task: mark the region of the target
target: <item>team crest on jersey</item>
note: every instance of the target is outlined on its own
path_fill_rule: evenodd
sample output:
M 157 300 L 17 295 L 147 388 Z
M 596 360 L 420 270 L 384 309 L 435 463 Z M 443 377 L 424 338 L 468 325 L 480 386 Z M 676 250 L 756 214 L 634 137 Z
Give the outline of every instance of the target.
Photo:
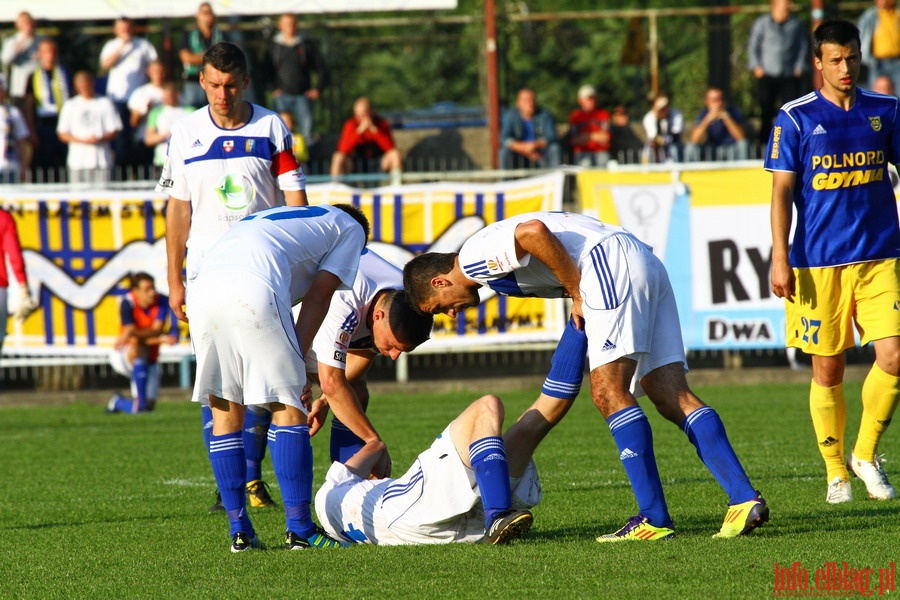
M 225 140 L 223 143 L 223 148 L 225 152 L 230 153 L 234 148 L 234 141 L 232 140 Z
M 875 132 L 879 132 L 882 127 L 880 116 L 875 116 L 873 117 L 868 117 L 872 128 Z
M 488 268 L 491 272 L 495 271 L 499 269 L 499 265 L 496 261 L 492 259 L 488 259 L 486 262 Z

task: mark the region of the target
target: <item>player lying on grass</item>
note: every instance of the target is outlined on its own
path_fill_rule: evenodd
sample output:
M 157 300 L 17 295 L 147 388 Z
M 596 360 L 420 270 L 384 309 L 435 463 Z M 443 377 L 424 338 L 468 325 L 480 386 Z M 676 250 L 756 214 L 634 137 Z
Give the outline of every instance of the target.
M 428 449 L 421 453 L 407 472 L 398 479 L 372 478 L 372 473 L 383 473 L 388 457 L 385 444 L 379 440 L 367 443 L 346 461 L 333 463 L 314 502 L 320 523 L 330 536 L 349 542 L 383 545 L 437 544 L 454 542 L 504 544 L 526 533 L 534 520 L 530 510 L 541 498 L 540 480 L 531 456 L 538 444 L 569 409 L 581 386 L 587 343 L 585 333 L 569 324 L 553 357 L 553 365 L 539 397 L 501 437 L 504 414 L 503 402 L 495 395 L 487 395 L 476 400 L 448 425 Z

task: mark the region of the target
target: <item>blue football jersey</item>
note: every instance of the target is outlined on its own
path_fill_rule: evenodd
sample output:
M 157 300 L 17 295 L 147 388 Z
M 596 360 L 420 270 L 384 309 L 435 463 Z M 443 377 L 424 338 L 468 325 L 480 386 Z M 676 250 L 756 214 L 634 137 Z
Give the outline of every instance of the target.
M 900 228 L 897 205 L 887 166 L 900 160 L 900 129 L 897 98 L 857 89 L 856 103 L 846 111 L 827 100 L 817 91 L 785 104 L 780 110 L 771 133 L 764 164 L 766 170 L 796 173 L 793 201 L 797 211 L 797 222 L 790 253 L 791 265 L 798 268 L 832 266 L 900 257 Z

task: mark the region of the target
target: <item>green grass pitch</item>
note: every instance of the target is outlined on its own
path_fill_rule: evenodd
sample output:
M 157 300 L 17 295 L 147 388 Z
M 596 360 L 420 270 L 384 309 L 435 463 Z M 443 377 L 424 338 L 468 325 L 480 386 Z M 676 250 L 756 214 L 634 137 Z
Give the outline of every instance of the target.
M 775 566 L 804 568 L 810 577 L 806 596 L 833 597 L 835 590 L 816 589 L 815 571 L 834 561 L 841 568 L 874 570 L 868 585 L 878 597 L 878 574 L 900 556 L 900 501 L 868 501 L 862 482 L 853 480 L 853 503 L 835 506 L 826 505 L 824 467 L 816 449 L 808 413 L 806 384 L 770 384 L 697 388 L 701 397 L 719 410 L 740 459 L 771 507 L 771 522 L 747 537 L 730 540 L 712 539 L 726 513 L 726 498 L 678 428 L 664 421 L 642 400 L 654 430 L 656 455 L 678 535 L 673 541 L 599 545 L 594 536 L 616 530 L 637 510 L 608 429 L 585 392 L 535 454 L 545 492 L 529 535 L 509 546 L 353 547 L 349 549 L 293 552 L 276 549 L 231 555 L 225 517 L 205 512 L 213 499 L 214 481 L 201 444 L 199 408 L 186 401 L 163 401 L 151 415 L 104 415 L 101 393 L 84 392 L 78 402 L 46 407 L 37 393 L 32 406 L 0 409 L 0 458 L 4 483 L 0 491 L 0 598 L 216 598 L 240 596 L 255 598 L 602 598 L 765 598 L 791 596 L 794 592 L 777 588 Z M 472 393 L 373 395 L 369 414 L 390 447 L 396 475 L 402 472 L 456 414 L 476 396 L 493 391 L 489 379 L 472 385 Z M 272 548 L 278 548 L 284 530 L 281 510 L 250 510 L 260 537 Z M 900 485 L 900 435 L 893 427 L 879 449 L 897 461 L 887 463 L 888 474 Z M 533 399 L 535 391 L 503 393 L 509 425 Z M 859 383 L 848 383 L 848 439 L 854 439 L 860 413 Z M 327 437 L 314 437 L 316 484 L 321 483 L 327 466 Z M 280 499 L 268 456 L 263 475 Z M 884 596 L 900 597 L 896 588 Z

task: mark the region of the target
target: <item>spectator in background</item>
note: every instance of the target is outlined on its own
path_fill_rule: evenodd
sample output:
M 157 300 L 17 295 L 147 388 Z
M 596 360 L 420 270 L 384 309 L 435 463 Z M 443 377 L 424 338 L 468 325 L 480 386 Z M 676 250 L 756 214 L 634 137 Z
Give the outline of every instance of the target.
M 671 107 L 668 96 L 660 95 L 654 99 L 651 109 L 644 116 L 642 122 L 647 138 L 644 150 L 644 158 L 646 162 L 657 163 L 662 163 L 682 160 L 683 150 L 684 119 L 681 111 Z
M 134 162 L 130 153 L 133 131 L 130 120 L 128 101 L 133 92 L 148 81 L 147 69 L 150 63 L 158 59 L 156 50 L 151 43 L 142 38 L 135 37 L 133 21 L 126 17 L 120 17 L 114 21 L 114 39 L 108 41 L 103 47 L 100 54 L 100 64 L 101 70 L 108 73 L 106 87 L 106 96 L 113 102 L 122 124 L 122 132 L 115 140 L 114 148 L 116 166 L 121 167 L 132 166 Z
M 147 119 L 146 129 L 144 137 L 144 144 L 148 147 L 153 149 L 153 164 L 160 169 L 164 166 L 168 150 L 168 143 L 172 125 L 178 120 L 194 111 L 194 107 L 184 107 L 180 105 L 180 99 L 178 89 L 175 82 L 170 81 L 163 84 L 162 89 L 162 104 L 151 109 Z
M 726 104 L 724 90 L 710 86 L 706 92 L 704 101 L 705 105 L 697 117 L 685 149 L 685 161 L 690 162 L 705 160 L 747 160 L 749 156 L 749 147 L 742 115 L 738 109 Z
M 19 284 L 20 290 L 20 297 L 17 309 L 14 315 L 17 320 L 24 321 L 33 311 L 37 309 L 37 305 L 31 297 L 27 281 L 25 266 L 15 222 L 10 213 L 0 207 L 0 263 L 4 264 L 8 263 L 10 268 Z M 2 347 L 5 339 L 8 316 L 8 292 L 9 282 L 7 269 L 5 265 L 0 271 L 0 354 L 2 354 Z
M 369 98 L 360 96 L 354 103 L 353 116 L 344 123 L 336 152 L 332 155 L 331 176 L 335 178 L 352 171 L 355 165 L 368 169 L 374 161 L 379 160 L 380 170 L 391 173 L 393 179 L 399 179 L 399 175 L 402 170 L 402 156 L 394 144 L 390 127 L 386 120 L 374 113 Z
M 618 105 L 612 110 L 610 128 L 612 140 L 611 145 L 611 152 L 616 162 L 631 163 L 638 163 L 645 144 L 636 133 L 631 123 L 627 108 L 623 105 Z
M 69 182 L 76 183 L 105 184 L 110 180 L 110 168 L 112 167 L 111 144 L 122 130 L 122 123 L 112 101 L 107 97 L 95 97 L 94 77 L 88 71 L 79 71 L 75 76 L 73 82 L 77 95 L 65 102 L 60 113 L 58 127 L 59 140 L 69 145 L 67 165 L 69 173 Z
M 770 14 L 758 17 L 752 27 L 748 44 L 748 67 L 757 80 L 761 122 L 758 141 L 763 148 L 767 145 L 773 121 L 781 105 L 801 95 L 804 75 L 808 72 L 810 60 L 808 34 L 805 26 L 797 17 L 791 15 L 791 0 L 770 0 Z
M 313 103 L 320 98 L 321 91 L 328 82 L 328 73 L 325 62 L 314 42 L 298 33 L 296 16 L 292 14 L 283 14 L 279 20 L 279 31 L 274 37 L 269 47 L 266 65 L 271 72 L 266 79 L 273 92 L 275 110 L 280 113 L 289 112 L 293 115 L 296 129 L 290 128 L 301 136 L 307 148 L 314 146 Z
M 570 126 L 566 139 L 572 151 L 575 164 L 585 167 L 605 167 L 610 159 L 611 135 L 610 115 L 608 111 L 597 107 L 596 90 L 592 85 L 583 85 L 578 91 L 577 99 L 579 107 L 570 114 L 568 121 Z
M 107 404 L 107 413 L 120 412 L 134 414 L 153 410 L 158 396 L 161 376 L 158 362 L 160 346 L 164 344 L 174 344 L 177 340 L 177 321 L 172 316 L 167 297 L 156 293 L 154 278 L 145 272 L 137 272 L 130 275 L 130 290 L 121 300 L 120 308 L 121 330 L 110 356 L 110 364 L 116 372 L 130 379 L 132 398 L 126 398 L 116 392 Z
M 534 92 L 528 88 L 518 91 L 516 105 L 503 115 L 501 127 L 498 166 L 502 169 L 527 168 L 555 168 L 561 163 L 561 150 L 553 117 L 547 110 L 537 105 Z
M 876 78 L 872 85 L 871 91 L 891 96 L 895 96 L 895 89 L 892 81 L 890 77 L 883 75 Z
M 32 138 L 34 147 L 32 167 L 42 171 L 36 174 L 37 181 L 53 181 L 57 175 L 56 170 L 66 165 L 67 145 L 60 141 L 57 134 L 57 128 L 61 107 L 70 98 L 71 90 L 68 73 L 58 62 L 58 50 L 56 42 L 49 38 L 44 38 L 39 41 L 37 55 L 38 65 L 33 72 L 26 85 L 25 116 L 35 137 Z
M 166 79 L 166 70 L 161 60 L 153 60 L 147 67 L 147 74 L 149 81 L 135 90 L 131 95 L 127 104 L 129 115 L 129 124 L 132 129 L 133 133 L 129 142 L 131 146 L 130 153 L 133 159 L 133 164 L 145 168 L 153 164 L 153 148 L 145 143 L 145 138 L 147 119 L 151 110 L 163 104 L 163 86 Z
M 195 20 L 195 27 L 184 32 L 179 53 L 179 57 L 183 65 L 183 70 L 182 74 L 184 81 L 182 92 L 182 101 L 185 106 L 191 106 L 198 108 L 207 104 L 207 97 L 199 82 L 199 78 L 203 56 L 208 49 L 217 43 L 225 41 L 225 37 L 216 25 L 216 16 L 209 2 L 204 2 L 199 5 Z
M 896 0 L 874 0 L 873 6 L 866 9 L 861 16 L 858 22 L 861 40 L 862 63 L 867 67 L 869 86 L 874 89 L 876 79 L 881 76 L 886 76 L 890 78 L 895 89 L 900 88 L 900 13 L 897 9 Z
M 8 69 L 10 78 L 8 91 L 14 105 L 21 110 L 24 110 L 24 101 L 28 78 L 37 66 L 37 52 L 39 39 L 35 33 L 35 21 L 30 13 L 23 11 L 17 16 L 15 24 L 17 31 L 3 41 L 0 61 L 4 69 Z
M 303 135 L 297 132 L 292 113 L 288 112 L 280 112 L 279 115 L 292 135 L 293 141 L 293 153 L 304 172 L 307 172 L 306 164 L 309 159 L 309 150 Z
M 24 170 L 29 161 L 28 154 L 30 150 L 27 141 L 30 136 L 30 130 L 20 110 L 8 102 L 7 85 L 5 77 L 0 73 L 0 184 L 9 183 L 15 183 L 24 178 Z

